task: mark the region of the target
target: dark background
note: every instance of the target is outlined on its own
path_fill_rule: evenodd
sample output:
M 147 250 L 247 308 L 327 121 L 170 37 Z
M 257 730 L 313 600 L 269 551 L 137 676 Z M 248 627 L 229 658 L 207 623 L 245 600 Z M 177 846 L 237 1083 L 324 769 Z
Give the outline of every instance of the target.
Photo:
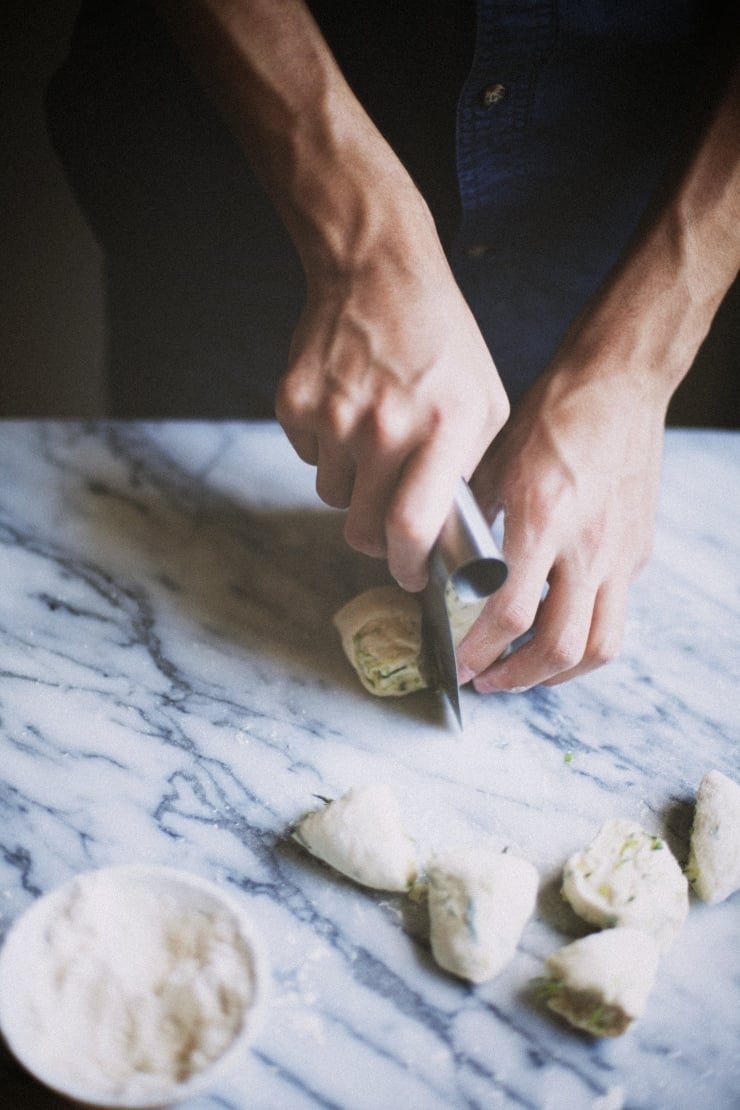
M 104 331 L 98 249 L 75 205 L 46 138 L 42 98 L 47 81 L 64 56 L 78 0 L 6 0 L 0 9 L 0 151 L 0 416 L 96 416 L 102 411 L 101 367 Z
M 0 141 L 3 154 L 0 172 L 0 241 L 3 245 L 0 290 L 0 417 L 50 416 L 93 417 L 106 415 L 102 370 L 105 335 L 100 256 L 95 240 L 82 219 L 48 141 L 44 124 L 43 95 L 49 78 L 63 58 L 79 0 L 6 0 L 0 15 L 0 59 L 3 75 L 0 120 Z M 677 393 L 669 413 L 670 423 L 740 428 L 740 284 L 736 284 L 718 317 L 697 365 Z

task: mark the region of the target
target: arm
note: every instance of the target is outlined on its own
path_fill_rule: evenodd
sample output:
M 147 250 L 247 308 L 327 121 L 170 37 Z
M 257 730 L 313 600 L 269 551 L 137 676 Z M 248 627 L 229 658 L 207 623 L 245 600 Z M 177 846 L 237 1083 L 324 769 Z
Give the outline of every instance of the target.
M 329 505 L 349 508 L 345 533 L 351 545 L 372 555 L 387 555 L 391 572 L 407 589 L 420 589 L 426 577 L 426 558 L 446 515 L 460 474 L 468 478 L 508 414 L 508 402 L 483 339 L 453 279 L 428 210 L 412 180 L 350 91 L 309 12 L 299 0 L 162 0 L 159 5 L 181 49 L 224 114 L 292 236 L 306 272 L 307 302 L 295 333 L 288 370 L 278 390 L 277 415 L 300 457 L 317 468 L 317 491 Z
M 564 681 L 614 657 L 621 643 L 628 587 L 650 555 L 666 408 L 673 392 L 687 371 L 740 264 L 740 66 L 675 189 L 605 286 L 572 328 L 551 366 L 525 398 L 479 468 L 473 485 L 491 517 L 502 508 L 506 515 L 504 548 L 511 572 L 506 584 L 491 600 L 459 651 L 461 678 L 475 677 L 479 690 L 514 689 Z M 499 658 L 509 644 L 535 624 L 535 638 L 503 660 Z M 540 603 L 545 582 L 550 588 Z

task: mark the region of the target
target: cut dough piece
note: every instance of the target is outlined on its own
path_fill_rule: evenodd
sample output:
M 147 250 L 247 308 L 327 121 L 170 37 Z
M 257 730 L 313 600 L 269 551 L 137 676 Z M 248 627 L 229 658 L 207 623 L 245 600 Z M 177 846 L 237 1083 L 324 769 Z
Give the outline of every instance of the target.
M 446 588 L 445 600 L 450 622 L 452 637 L 455 648 L 460 644 L 482 611 L 488 601 L 487 597 L 472 601 L 465 602 L 460 599 L 451 581 Z
M 696 806 L 691 837 L 689 858 L 686 873 L 697 895 L 706 903 L 715 904 L 725 900 L 740 888 L 740 785 L 718 770 L 712 770 L 703 776 L 697 792 Z
M 617 927 L 576 940 L 548 957 L 545 965 L 547 974 L 542 991 L 550 1008 L 564 1017 L 573 1025 L 595 1036 L 615 1036 L 624 1032 L 633 1020 L 642 1014 L 655 981 L 659 958 L 658 948 L 651 936 L 640 930 L 627 927 Z
M 538 886 L 538 873 L 532 864 L 515 856 L 485 852 L 469 852 L 458 856 L 452 855 L 433 859 L 427 869 L 432 952 L 439 965 L 459 977 L 478 983 L 491 979 L 511 960 L 525 925 L 534 910 Z
M 366 689 L 379 696 L 400 696 L 428 687 L 432 683 L 422 652 L 422 615 L 419 600 L 399 587 L 390 585 L 368 590 L 352 599 L 335 614 L 333 620 L 340 635 L 344 651 Z
M 308 814 L 297 825 L 293 834 L 295 839 L 312 854 L 346 876 L 365 886 L 388 891 L 408 891 L 415 881 L 418 873 L 415 843 L 403 828 L 398 802 L 389 788 L 382 784 L 350 789 L 343 797 L 325 804 L 323 809 Z
M 588 848 L 571 856 L 565 865 L 562 893 L 577 914 L 589 922 L 600 927 L 631 926 L 652 934 L 662 952 L 670 946 L 685 920 L 689 906 L 687 881 L 672 853 L 661 839 L 646 832 L 637 823 L 627 820 L 611 820 L 605 824 Z

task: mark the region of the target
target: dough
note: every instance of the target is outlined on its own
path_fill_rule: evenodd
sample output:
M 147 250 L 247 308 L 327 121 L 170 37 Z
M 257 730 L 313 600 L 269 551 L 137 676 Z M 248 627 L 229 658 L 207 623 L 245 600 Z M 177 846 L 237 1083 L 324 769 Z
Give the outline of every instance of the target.
M 427 869 L 432 952 L 439 965 L 459 977 L 478 983 L 491 979 L 512 959 L 525 924 L 534 910 L 538 886 L 538 874 L 533 864 L 511 855 L 484 851 L 434 859 Z
M 346 876 L 365 886 L 388 891 L 407 891 L 415 882 L 418 872 L 415 842 L 404 830 L 397 800 L 387 786 L 380 784 L 351 789 L 340 799 L 327 803 L 321 810 L 307 814 L 294 829 L 294 838 L 312 854 Z
M 400 696 L 436 685 L 435 679 L 425 654 L 422 637 L 422 610 L 419 598 L 394 585 L 372 588 L 358 595 L 343 606 L 332 618 L 339 633 L 344 651 L 366 689 L 377 696 Z M 454 645 L 457 647 L 481 612 L 487 599 L 470 602 L 461 602 L 451 582 L 446 589 L 446 603 Z
M 605 824 L 588 848 L 571 856 L 565 865 L 562 893 L 577 914 L 592 924 L 602 927 L 629 926 L 644 930 L 654 937 L 660 950 L 664 951 L 670 946 L 685 920 L 689 906 L 687 881 L 672 853 L 661 839 L 646 832 L 637 823 L 627 820 L 611 820 Z
M 704 775 L 699 786 L 691 838 L 689 859 L 686 872 L 696 894 L 705 902 L 713 904 L 723 901 L 740 888 L 740 785 L 716 769 Z
M 333 621 L 340 635 L 344 651 L 366 689 L 379 696 L 400 696 L 428 687 L 432 683 L 422 652 L 422 615 L 420 603 L 417 597 L 391 585 L 368 590 L 352 599 L 334 615 Z
M 658 949 L 653 939 L 641 930 L 625 927 L 616 927 L 575 941 L 554 953 L 546 961 L 546 976 L 542 990 L 550 1008 L 566 1018 L 571 1024 L 596 1036 L 614 1036 L 623 1033 L 634 1019 L 641 1015 L 654 984 L 659 958 Z
M 459 598 L 454 586 L 451 581 L 446 588 L 446 605 L 449 617 L 453 642 L 456 649 L 462 641 L 471 627 L 482 611 L 488 601 L 487 597 L 473 601 L 464 602 Z

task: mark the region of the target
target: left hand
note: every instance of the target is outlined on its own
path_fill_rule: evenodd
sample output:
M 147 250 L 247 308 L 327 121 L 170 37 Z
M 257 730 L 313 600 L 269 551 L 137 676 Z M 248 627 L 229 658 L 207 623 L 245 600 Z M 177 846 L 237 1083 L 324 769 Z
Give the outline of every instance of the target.
M 460 681 L 472 679 L 478 692 L 519 691 L 539 684 L 554 685 L 584 673 L 616 657 L 621 645 L 629 585 L 650 556 L 662 450 L 665 403 L 606 359 L 587 367 L 566 344 L 551 368 L 533 385 L 481 462 L 471 484 L 489 521 L 503 509 L 505 524 L 503 551 L 510 573 L 503 587 L 493 596 L 458 650 Z M 502 657 L 512 642 L 532 629 L 534 635 L 514 651 Z
M 666 409 L 672 393 L 687 372 L 740 265 L 740 63 L 736 62 L 726 88 L 681 172 L 602 289 L 575 322 L 550 368 L 540 377 L 496 439 L 476 471 L 473 487 L 490 520 L 503 508 L 505 515 L 504 554 L 511 570 L 503 588 L 491 598 L 458 651 L 460 679 L 473 678 L 479 691 L 512 690 L 562 682 L 615 657 L 621 644 L 629 585 L 650 555 Z M 502 659 L 511 643 L 532 628 L 533 637 Z

